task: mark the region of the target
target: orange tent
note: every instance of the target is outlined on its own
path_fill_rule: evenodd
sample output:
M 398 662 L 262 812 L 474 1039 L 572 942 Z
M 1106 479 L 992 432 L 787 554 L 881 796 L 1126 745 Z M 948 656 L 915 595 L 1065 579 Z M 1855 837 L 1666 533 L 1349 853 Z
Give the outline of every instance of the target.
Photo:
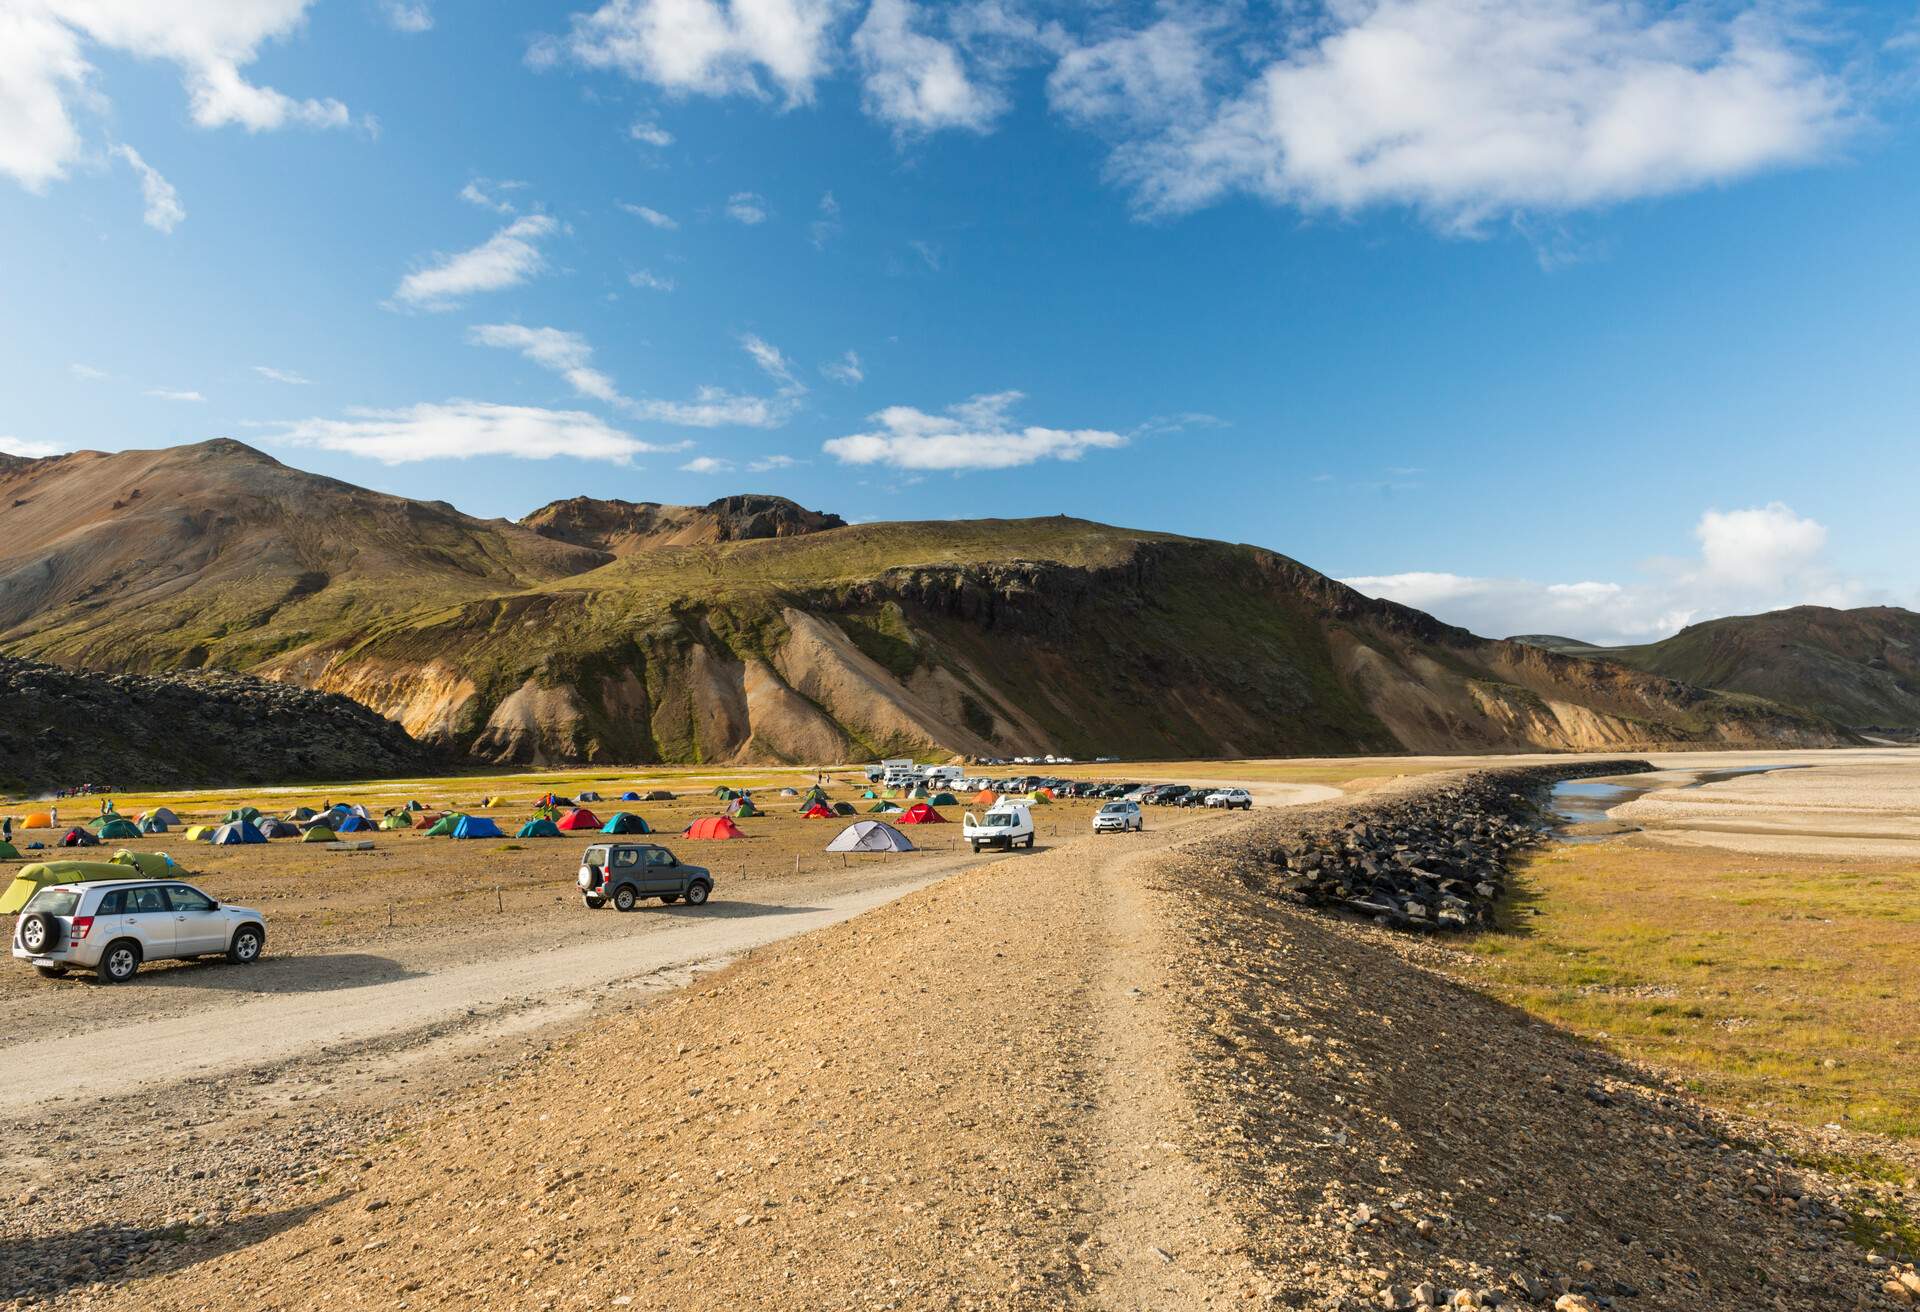
M 684 837 L 697 840 L 719 840 L 744 838 L 746 834 L 727 816 L 709 816 L 696 819 L 683 833 Z
M 23 822 L 23 828 L 32 829 L 51 829 L 53 825 L 51 816 L 45 812 L 35 812 L 26 816 Z
M 1038 794 L 1049 799 L 1054 799 L 1056 795 L 1053 789 L 1044 787 L 1037 790 Z
M 895 824 L 945 823 L 947 819 L 925 802 L 920 802 L 909 808 L 896 819 Z
M 411 827 L 416 830 L 423 830 L 430 829 L 443 818 L 440 813 L 422 812 L 417 815 Z
M 816 802 L 801 813 L 802 818 L 826 818 L 831 819 L 835 818 L 835 812 L 823 803 Z
M 999 799 L 998 793 L 991 789 L 983 789 L 971 799 L 970 804 L 989 807 L 995 804 Z
M 562 831 L 598 830 L 603 823 L 589 810 L 583 807 L 574 809 L 557 822 L 557 827 Z

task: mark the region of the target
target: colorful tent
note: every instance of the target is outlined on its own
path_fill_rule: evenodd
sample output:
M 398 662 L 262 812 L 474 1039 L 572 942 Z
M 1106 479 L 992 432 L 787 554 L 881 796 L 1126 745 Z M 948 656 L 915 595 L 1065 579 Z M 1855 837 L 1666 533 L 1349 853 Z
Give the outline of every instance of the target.
M 614 813 L 601 828 L 601 832 L 608 834 L 649 834 L 653 832 L 652 828 L 642 817 L 622 811 Z
M 197 825 L 188 828 L 183 836 L 189 841 L 200 842 L 209 841 L 215 831 L 214 826 L 202 825 Z
M 113 815 L 96 830 L 96 837 L 105 840 L 122 840 L 140 837 L 140 830 L 132 823 L 117 815 Z
M 903 824 L 946 823 L 946 819 L 925 802 L 919 802 L 902 813 L 897 823 Z
M 842 801 L 832 803 L 832 808 L 836 816 L 846 817 L 856 814 L 856 808 L 850 803 Z
M 409 812 L 420 812 L 426 809 L 423 804 L 416 800 L 409 800 L 402 809 Z
M 918 850 L 909 839 L 891 826 L 883 822 L 867 820 L 848 826 L 828 844 L 825 850 L 829 852 L 877 852 Z
M 166 826 L 178 826 L 181 822 L 177 814 L 169 808 L 162 806 L 142 814 L 138 819 L 143 820 L 152 819 Z
M 875 791 L 871 789 L 867 789 L 861 794 L 862 800 L 870 800 L 874 799 L 878 796 Z
M 267 841 L 258 828 L 250 821 L 244 819 L 223 824 L 214 832 L 210 841 L 215 845 L 260 844 Z
M 258 820 L 262 814 L 258 809 L 251 806 L 231 810 L 224 818 L 223 823 L 229 823 L 245 822 L 250 824 Z
M 986 807 L 990 807 L 999 801 L 999 794 L 991 789 L 983 789 L 970 800 L 970 805 Z
M 603 822 L 587 808 L 579 807 L 570 811 L 557 822 L 557 827 L 563 831 L 572 832 L 598 829 Z
M 166 878 L 174 867 L 174 861 L 164 853 L 157 852 L 137 853 L 124 849 L 119 849 L 110 860 L 110 864 L 124 867 L 131 867 L 142 876 L 149 878 Z
M 105 862 L 91 861 L 58 860 L 49 862 L 30 864 L 22 867 L 0 898 L 0 914 L 18 913 L 39 889 L 50 885 L 124 879 L 129 878 L 126 867 Z
M 959 805 L 958 800 L 951 792 L 940 792 L 929 799 L 929 804 L 934 807 Z
M 514 837 L 519 838 L 561 838 L 561 832 L 552 821 L 544 817 L 535 817 L 522 825 Z
M 459 839 L 504 838 L 504 834 L 491 818 L 469 816 L 462 818 L 453 831 L 452 838 Z
M 800 801 L 802 805 L 806 805 L 818 802 L 824 802 L 828 800 L 826 792 L 815 784 L 800 794 Z
M 28 814 L 24 819 L 22 827 L 28 829 L 49 829 L 53 827 L 53 821 L 49 812 L 34 812 Z
M 168 832 L 169 828 L 168 823 L 153 815 L 142 817 L 137 826 L 138 831 L 143 835 L 163 834 Z
M 783 787 L 780 791 L 781 796 L 790 798 L 798 796 L 798 791 L 791 787 Z
M 902 809 L 890 801 L 876 801 L 873 806 L 867 808 L 868 814 L 897 814 Z
M 311 808 L 304 806 L 298 806 L 287 812 L 284 818 L 289 821 L 299 823 L 312 820 L 317 813 Z
M 720 840 L 744 838 L 745 834 L 733 822 L 730 818 L 723 816 L 710 816 L 697 819 L 684 831 L 684 837 L 697 840 Z
M 642 800 L 639 793 L 632 790 L 628 790 L 620 795 L 619 801 L 638 801 Z
M 336 841 L 336 835 L 331 828 L 323 824 L 318 824 L 310 827 L 304 832 L 301 839 L 302 843 L 323 843 Z
M 429 812 L 421 812 L 413 821 L 412 828 L 416 830 L 430 831 L 442 818 L 441 813 Z
M 1051 794 L 1043 790 L 1034 793 L 1023 799 L 1029 806 L 1039 806 L 1050 805 L 1052 800 Z
M 832 809 L 821 802 L 816 801 L 804 809 L 801 813 L 801 817 L 809 819 L 820 818 L 833 819 L 835 815 Z
M 379 825 L 379 829 L 388 831 L 408 829 L 412 827 L 413 822 L 411 816 L 404 811 L 383 817 Z
M 98 846 L 100 841 L 96 836 L 83 828 L 75 827 L 67 832 L 62 838 L 59 845 L 65 847 L 83 847 Z
M 467 818 L 464 813 L 447 813 L 439 819 L 426 830 L 426 837 L 445 836 L 450 836 L 461 821 Z
M 12 843 L 4 839 L 0 839 L 0 859 L 12 860 L 21 859 L 21 853 Z
M 549 809 L 563 809 L 573 806 L 573 799 L 550 792 L 537 799 L 535 804 L 536 808 Z
M 734 790 L 724 785 L 718 785 L 712 791 L 712 796 L 722 800 L 731 800 L 739 795 Z
M 756 817 L 763 814 L 756 806 L 750 797 L 740 797 L 728 805 L 727 814 L 737 817 Z
M 276 818 L 263 818 L 256 826 L 266 839 L 299 838 L 302 832 L 298 826 L 285 820 Z
M 584 791 L 578 794 L 578 801 L 583 802 L 603 800 L 600 794 L 596 791 Z
M 375 828 L 365 817 L 357 815 L 349 815 L 334 827 L 336 834 L 366 831 Z

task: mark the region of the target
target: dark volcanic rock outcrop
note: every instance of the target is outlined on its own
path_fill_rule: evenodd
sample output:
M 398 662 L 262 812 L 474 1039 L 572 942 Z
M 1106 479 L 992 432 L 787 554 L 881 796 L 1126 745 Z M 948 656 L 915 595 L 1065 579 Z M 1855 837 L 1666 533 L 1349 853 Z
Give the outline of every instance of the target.
M 90 673 L 0 656 L 0 787 L 24 791 L 90 783 L 120 788 L 388 776 L 441 767 L 446 763 L 397 724 L 344 697 L 246 676 L 201 672 L 170 676 Z

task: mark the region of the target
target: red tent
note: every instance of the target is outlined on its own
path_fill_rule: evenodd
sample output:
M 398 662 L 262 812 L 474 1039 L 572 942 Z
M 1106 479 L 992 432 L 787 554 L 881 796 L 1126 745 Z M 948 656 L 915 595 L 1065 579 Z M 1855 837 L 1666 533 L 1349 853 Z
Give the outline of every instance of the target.
M 946 819 L 925 802 L 918 802 L 897 817 L 895 823 L 900 824 L 947 823 Z
M 572 810 L 557 822 L 557 827 L 564 831 L 597 830 L 602 826 L 602 822 L 588 809 L 581 807 Z
M 831 819 L 835 818 L 835 812 L 823 803 L 815 802 L 801 813 L 802 818 L 824 818 Z
M 441 813 L 429 812 L 421 812 L 414 819 L 412 828 L 416 830 L 424 830 L 432 828 L 442 817 Z
M 746 834 L 727 816 L 709 816 L 696 819 L 684 832 L 684 837 L 697 840 L 719 840 L 744 838 Z

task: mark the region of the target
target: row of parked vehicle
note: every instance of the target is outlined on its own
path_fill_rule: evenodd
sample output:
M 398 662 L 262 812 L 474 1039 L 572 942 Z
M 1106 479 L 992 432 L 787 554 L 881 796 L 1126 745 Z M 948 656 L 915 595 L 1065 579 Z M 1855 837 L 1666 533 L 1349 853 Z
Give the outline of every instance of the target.
M 1078 781 L 1036 776 L 1024 776 L 1005 779 L 972 779 L 963 781 L 962 786 L 968 790 L 989 789 L 1004 793 L 1032 793 L 1045 789 L 1058 798 L 1135 802 L 1141 805 L 1164 805 L 1180 807 L 1212 807 L 1230 809 L 1251 809 L 1252 798 L 1246 789 L 1236 787 L 1196 786 L 1174 783 L 1147 784 L 1118 781 Z

